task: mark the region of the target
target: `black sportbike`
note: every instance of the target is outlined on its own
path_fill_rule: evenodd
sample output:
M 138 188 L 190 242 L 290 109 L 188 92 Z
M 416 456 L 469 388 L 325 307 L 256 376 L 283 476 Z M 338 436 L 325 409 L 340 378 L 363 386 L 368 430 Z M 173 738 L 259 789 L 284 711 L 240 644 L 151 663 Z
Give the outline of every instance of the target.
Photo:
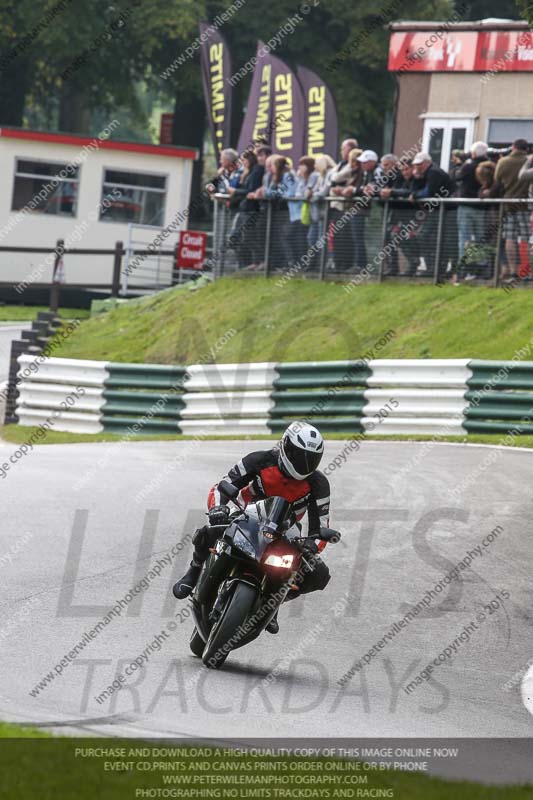
M 291 504 L 282 497 L 270 497 L 242 507 L 237 500 L 239 490 L 228 481 L 222 481 L 217 485 L 220 492 L 237 505 L 238 510 L 232 514 L 228 525 L 219 526 L 220 534 L 204 565 L 192 597 L 192 609 L 195 625 L 190 642 L 191 651 L 202 660 L 206 666 L 215 669 L 220 668 L 231 651 L 241 647 L 258 637 L 277 612 L 289 592 L 296 592 L 312 556 L 306 555 L 299 546 L 307 538 L 299 536 L 299 528 L 294 525 L 296 518 Z M 322 527 L 318 538 L 327 542 L 339 542 L 340 532 Z

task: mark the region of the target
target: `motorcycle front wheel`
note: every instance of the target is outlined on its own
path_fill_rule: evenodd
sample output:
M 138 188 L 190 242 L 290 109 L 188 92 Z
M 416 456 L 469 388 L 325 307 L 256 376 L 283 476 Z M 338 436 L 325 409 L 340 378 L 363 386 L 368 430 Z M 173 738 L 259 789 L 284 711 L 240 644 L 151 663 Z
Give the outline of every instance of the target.
M 213 669 L 218 669 L 223 665 L 230 650 L 235 645 L 229 645 L 230 640 L 236 635 L 236 631 L 243 625 L 250 614 L 256 602 L 258 589 L 246 583 L 238 583 L 219 619 L 213 627 L 203 653 L 202 658 L 204 665 Z
M 189 643 L 190 649 L 194 655 L 200 658 L 202 657 L 206 644 L 200 635 L 196 627 L 194 627 Z

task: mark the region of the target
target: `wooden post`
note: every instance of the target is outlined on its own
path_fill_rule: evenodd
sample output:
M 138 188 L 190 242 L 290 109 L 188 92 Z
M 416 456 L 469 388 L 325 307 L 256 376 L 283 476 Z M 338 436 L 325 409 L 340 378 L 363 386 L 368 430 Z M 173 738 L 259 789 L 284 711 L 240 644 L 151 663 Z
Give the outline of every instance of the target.
M 51 312 L 57 312 L 59 307 L 60 282 L 59 279 L 59 267 L 65 250 L 64 245 L 64 239 L 58 239 L 56 245 L 55 252 L 55 256 L 51 289 L 50 293 L 49 308 Z
M 115 245 L 115 249 L 113 267 L 113 271 L 111 291 L 111 297 L 117 298 L 119 294 L 123 251 L 123 241 L 117 241 Z

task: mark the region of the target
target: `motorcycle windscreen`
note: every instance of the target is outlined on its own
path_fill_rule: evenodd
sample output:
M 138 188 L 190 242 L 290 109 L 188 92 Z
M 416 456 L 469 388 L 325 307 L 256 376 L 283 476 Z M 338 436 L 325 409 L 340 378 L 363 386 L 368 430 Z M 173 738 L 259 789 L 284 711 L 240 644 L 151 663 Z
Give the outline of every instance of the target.
M 294 516 L 291 504 L 283 498 L 277 497 L 270 497 L 247 506 L 247 519 L 239 519 L 235 521 L 235 529 L 241 532 L 252 546 L 259 561 L 266 549 L 272 542 L 276 533 L 281 533 L 286 527 L 286 522 L 291 520 Z
M 281 532 L 282 527 L 286 521 L 291 522 L 295 518 L 291 503 L 284 498 L 275 496 L 277 497 L 269 497 L 264 500 L 264 508 L 267 519 L 267 523 L 266 527 L 270 530 L 274 530 Z

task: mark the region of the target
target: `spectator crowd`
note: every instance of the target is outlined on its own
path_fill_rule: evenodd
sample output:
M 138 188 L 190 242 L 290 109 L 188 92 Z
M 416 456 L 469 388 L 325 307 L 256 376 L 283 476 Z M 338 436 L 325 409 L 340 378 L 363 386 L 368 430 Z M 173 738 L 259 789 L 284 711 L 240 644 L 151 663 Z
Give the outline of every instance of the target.
M 501 279 L 510 282 L 531 276 L 530 254 L 533 241 L 532 216 L 527 203 L 504 203 L 479 204 L 478 200 L 511 200 L 533 198 L 533 158 L 526 140 L 518 139 L 507 150 L 493 150 L 483 141 L 474 142 L 469 153 L 453 150 L 449 172 L 436 165 L 428 152 L 417 152 L 412 158 L 389 153 L 380 157 L 374 150 L 360 148 L 355 138 L 343 140 L 338 162 L 328 155 L 303 156 L 296 166 L 263 143 L 239 155 L 234 149 L 222 150 L 217 177 L 206 186 L 208 193 L 225 195 L 224 203 L 233 212 L 224 245 L 236 251 L 239 268 L 252 272 L 264 269 L 265 245 L 267 240 L 269 268 L 274 271 L 295 267 L 304 271 L 316 271 L 321 263 L 334 272 L 357 274 L 368 269 L 369 220 L 376 217 L 375 204 L 384 212 L 379 218 L 380 244 L 386 255 L 378 260 L 385 275 L 410 276 L 433 274 L 436 258 L 439 279 L 459 282 L 480 278 L 491 279 L 496 259 L 501 263 Z M 435 198 L 456 200 L 445 204 L 442 215 Z

